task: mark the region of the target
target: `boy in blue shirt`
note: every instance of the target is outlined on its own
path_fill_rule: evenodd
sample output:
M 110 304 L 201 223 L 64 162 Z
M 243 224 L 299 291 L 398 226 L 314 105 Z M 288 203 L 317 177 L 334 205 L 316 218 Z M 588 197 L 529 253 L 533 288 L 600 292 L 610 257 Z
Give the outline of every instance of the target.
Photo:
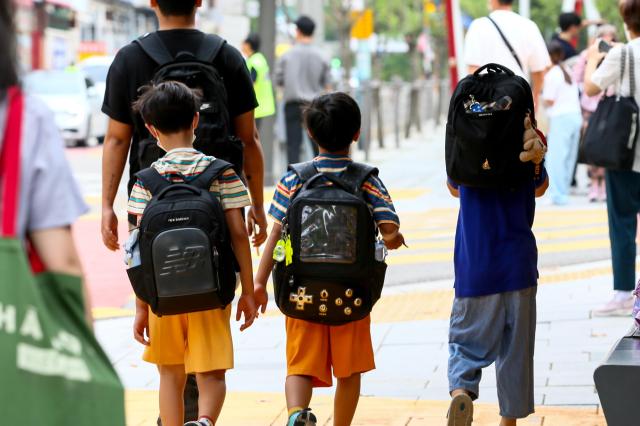
M 453 397 L 449 413 L 449 426 L 471 426 L 473 411 L 472 401 L 478 397 L 482 369 L 496 361 L 497 386 L 502 426 L 515 426 L 517 419 L 526 417 L 534 412 L 533 375 L 533 363 L 536 321 L 537 259 L 537 246 L 532 230 L 535 211 L 535 198 L 543 196 L 548 186 L 548 178 L 543 162 L 546 149 L 543 136 L 533 128 L 530 119 L 525 118 L 524 150 L 519 157 L 522 162 L 531 161 L 537 165 L 535 179 L 515 191 L 461 187 L 449 180 L 448 184 L 451 194 L 460 198 L 460 209 L 456 233 L 454 261 L 455 271 L 455 295 L 450 322 L 448 375 L 450 392 Z

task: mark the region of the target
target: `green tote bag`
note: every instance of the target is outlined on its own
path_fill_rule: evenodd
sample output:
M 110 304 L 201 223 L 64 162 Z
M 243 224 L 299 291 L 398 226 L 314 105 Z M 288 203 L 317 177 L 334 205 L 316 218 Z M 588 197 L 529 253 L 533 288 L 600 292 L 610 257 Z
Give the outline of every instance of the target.
M 0 325 L 0 425 L 35 424 L 51 426 L 65 425 L 119 426 L 125 424 L 124 405 L 124 390 L 116 372 L 85 321 L 81 278 L 48 272 L 33 274 L 23 243 L 16 236 L 20 173 L 20 138 L 22 129 L 23 96 L 17 87 L 8 90 L 8 114 L 0 162 Z

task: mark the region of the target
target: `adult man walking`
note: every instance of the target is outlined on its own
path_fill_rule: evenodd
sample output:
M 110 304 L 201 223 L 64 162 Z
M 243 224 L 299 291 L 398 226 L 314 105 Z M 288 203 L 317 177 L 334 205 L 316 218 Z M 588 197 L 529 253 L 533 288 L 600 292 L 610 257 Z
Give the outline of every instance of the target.
M 544 72 L 551 64 L 546 45 L 538 27 L 534 22 L 513 12 L 513 0 L 489 0 L 489 6 L 492 11 L 489 16 L 474 20 L 468 30 L 464 45 L 464 56 L 469 73 L 473 73 L 480 67 L 488 63 L 496 63 L 506 66 L 514 72 L 530 81 L 536 106 L 543 86 Z
M 301 16 L 296 21 L 296 45 L 284 55 L 277 64 L 276 73 L 276 83 L 284 89 L 284 108 L 286 127 L 287 149 L 288 164 L 299 163 L 303 136 L 302 107 L 304 103 L 311 100 L 329 88 L 330 82 L 330 68 L 328 63 L 321 55 L 313 45 L 313 36 L 315 28 L 314 20 L 306 16 Z M 317 147 L 311 143 L 313 151 L 317 154 Z
M 247 215 L 247 225 L 255 246 L 261 245 L 266 238 L 267 223 L 263 205 L 264 160 L 254 119 L 254 110 L 257 104 L 252 81 L 241 53 L 218 38 L 206 36 L 195 28 L 196 9 L 201 6 L 202 0 L 149 0 L 159 21 L 159 30 L 143 38 L 153 38 L 154 44 L 143 49 L 144 39 L 125 46 L 118 52 L 109 71 L 102 111 L 110 117 L 103 150 L 102 173 L 102 236 L 105 246 L 111 250 L 119 249 L 118 232 L 118 223 L 113 207 L 114 201 L 129 153 L 129 170 L 128 193 L 135 183 L 135 173 L 162 154 L 152 141 L 140 115 L 133 112 L 131 106 L 138 96 L 140 87 L 149 84 L 159 64 L 149 53 L 171 58 L 186 52 L 197 57 L 204 56 L 211 57 L 211 63 L 220 77 L 227 95 L 226 108 L 229 118 L 227 131 L 241 140 L 244 145 L 244 173 L 253 203 Z M 197 389 L 192 376 L 187 383 L 185 394 L 186 409 L 185 420 L 195 420 L 197 416 Z M 204 137 L 199 146 L 205 153 L 213 149 L 211 144 L 215 142 Z M 215 117 L 221 117 L 224 112 L 216 110 Z M 145 138 L 149 143 L 146 151 L 143 147 Z M 129 217 L 130 224 L 135 225 L 135 217 Z M 203 115 L 210 106 L 202 105 Z M 253 232 L 257 224 L 259 231 Z M 144 151 L 144 159 L 140 158 Z
M 119 184 L 129 152 L 129 173 L 128 192 L 134 184 L 134 175 L 140 168 L 139 154 L 140 142 L 149 135 L 140 116 L 132 111 L 131 106 L 138 96 L 138 88 L 150 83 L 158 64 L 142 48 L 140 44 L 133 42 L 119 50 L 109 71 L 102 110 L 110 118 L 103 151 L 102 190 L 102 236 L 104 244 L 111 250 L 118 250 L 117 219 L 113 209 L 113 205 Z M 254 110 L 257 105 L 253 85 L 244 60 L 239 51 L 224 42 L 212 63 L 222 78 L 227 94 L 227 108 L 231 123 L 230 133 L 238 137 L 244 143 L 244 172 L 252 199 L 252 206 L 248 213 L 247 224 L 255 245 L 261 244 L 266 238 L 266 217 L 263 207 L 263 188 L 264 160 L 254 120 Z M 150 4 L 156 13 L 160 30 L 150 35 L 158 38 L 168 54 L 174 56 L 183 51 L 196 55 L 203 44 L 211 41 L 195 28 L 196 9 L 201 6 L 201 0 L 150 0 Z M 257 224 L 260 232 L 254 234 L 253 229 Z

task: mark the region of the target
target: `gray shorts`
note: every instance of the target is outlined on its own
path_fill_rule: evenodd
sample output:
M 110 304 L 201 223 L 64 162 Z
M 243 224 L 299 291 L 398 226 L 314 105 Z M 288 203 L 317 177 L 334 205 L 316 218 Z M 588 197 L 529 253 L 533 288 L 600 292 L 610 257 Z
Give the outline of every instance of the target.
M 523 290 L 478 297 L 455 298 L 450 321 L 448 374 L 450 391 L 457 389 L 463 389 L 471 393 L 474 400 L 479 394 L 479 385 L 483 368 L 496 362 L 497 390 L 501 416 L 509 418 L 524 418 L 534 412 L 534 352 L 536 321 L 536 299 L 537 287 L 531 287 Z

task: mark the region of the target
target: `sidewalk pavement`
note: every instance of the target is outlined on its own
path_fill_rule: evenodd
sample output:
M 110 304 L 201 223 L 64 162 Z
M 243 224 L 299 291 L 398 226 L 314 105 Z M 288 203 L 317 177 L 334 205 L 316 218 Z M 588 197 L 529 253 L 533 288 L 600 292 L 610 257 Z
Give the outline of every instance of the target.
M 593 318 L 592 310 L 611 296 L 611 269 L 609 260 L 590 262 L 588 254 L 608 246 L 606 234 L 606 213 L 602 205 L 591 206 L 578 203 L 567 208 L 539 207 L 535 228 L 542 257 L 557 258 L 571 254 L 585 259 L 572 266 L 557 266 L 552 262 L 541 268 L 538 298 L 538 325 L 535 362 L 535 395 L 537 412 L 521 423 L 536 425 L 606 425 L 593 382 L 593 371 L 615 342 L 631 325 L 630 318 Z M 444 425 L 448 401 L 447 376 L 448 321 L 453 295 L 450 269 L 442 269 L 443 279 L 419 280 L 417 284 L 397 283 L 386 287 L 382 298 L 374 309 L 372 331 L 377 369 L 364 375 L 361 401 L 353 425 Z M 388 261 L 398 276 L 418 265 L 426 271 L 450 266 L 452 259 L 452 241 L 457 213 L 457 202 L 446 194 L 441 157 L 441 129 L 405 143 L 400 150 L 373 151 L 372 163 L 381 166 L 381 176 L 394 196 L 411 249 L 392 253 Z M 284 425 L 286 414 L 284 395 L 285 363 L 284 319 L 271 301 L 269 312 L 242 334 L 233 323 L 236 367 L 227 374 L 228 394 L 220 425 Z M 141 361 L 142 347 L 132 339 L 131 297 L 127 296 L 124 305 L 101 305 L 95 331 L 117 369 L 127 390 L 127 418 L 130 425 L 153 425 L 157 414 L 158 375 L 154 366 Z M 495 368 L 485 369 L 474 425 L 494 425 L 498 424 Z M 311 405 L 323 425 L 331 424 L 331 389 L 317 390 Z M 105 289 L 111 284 L 123 286 L 114 275 L 111 281 L 97 287 Z

